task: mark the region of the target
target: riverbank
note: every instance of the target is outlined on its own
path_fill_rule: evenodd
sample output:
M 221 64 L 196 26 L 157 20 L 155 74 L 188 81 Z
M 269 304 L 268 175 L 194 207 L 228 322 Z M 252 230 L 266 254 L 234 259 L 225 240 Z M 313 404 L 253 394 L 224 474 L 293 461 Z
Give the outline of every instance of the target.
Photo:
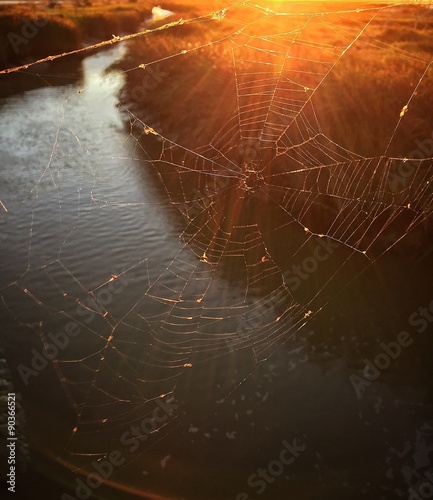
M 49 4 L 33 4 L 4 5 L 0 6 L 0 69 L 13 67 L 31 62 L 52 55 L 71 51 L 79 48 L 88 43 L 93 43 L 136 31 L 142 22 L 151 15 L 152 3 L 97 3 L 80 6 L 66 3 L 58 4 L 53 3 Z
M 253 81 L 242 82 L 243 75 L 267 72 L 269 78 L 278 77 L 280 61 L 274 58 L 283 45 L 291 43 L 290 33 L 298 33 L 307 43 L 297 43 L 291 50 L 294 68 L 284 68 L 279 75 L 299 83 L 299 89 L 281 88 L 281 98 L 296 99 L 303 103 L 314 93 L 314 110 L 307 116 L 314 121 L 318 116 L 324 133 L 344 147 L 367 157 L 381 155 L 394 131 L 396 118 L 413 92 L 416 82 L 421 82 L 411 103 L 411 112 L 400 126 L 399 137 L 391 154 L 403 155 L 412 149 L 416 138 L 423 139 L 426 131 L 433 128 L 433 120 L 429 111 L 433 105 L 433 97 L 429 90 L 433 72 L 421 77 L 433 55 L 433 11 L 423 6 L 406 6 L 376 11 L 377 4 L 365 5 L 365 11 L 340 15 L 344 7 L 349 13 L 353 5 L 340 3 L 326 4 L 328 12 L 337 11 L 335 19 L 328 13 L 329 26 L 318 16 L 305 28 L 305 15 L 297 15 L 297 2 L 293 2 L 293 15 L 282 17 L 265 16 L 260 19 L 256 10 L 240 7 L 218 13 L 202 5 L 172 7 L 178 15 L 170 20 L 181 19 L 186 20 L 165 30 L 130 41 L 127 56 L 118 66 L 126 72 L 126 84 L 121 99 L 127 108 L 164 136 L 191 148 L 209 143 L 217 131 L 228 121 L 239 105 L 261 106 L 260 98 L 261 86 L 257 86 L 256 92 L 248 93 L 244 87 L 247 83 L 253 88 Z M 318 10 L 323 4 L 312 2 L 303 9 Z M 321 81 L 324 69 L 333 67 L 331 72 Z M 287 119 L 280 115 L 281 126 L 288 124 Z M 338 57 L 341 48 L 346 46 L 348 50 Z M 360 38 L 352 46 L 351 42 L 357 34 Z M 308 106 L 304 106 L 304 113 L 309 113 Z
M 305 165 L 314 166 L 353 159 L 353 166 L 359 165 L 360 182 L 333 177 L 332 172 L 311 177 L 312 188 L 324 192 L 341 189 L 338 184 L 350 183 L 346 193 L 354 197 L 363 190 L 370 191 L 371 176 L 382 170 L 380 157 L 425 159 L 432 155 L 428 147 L 420 151 L 419 145 L 429 141 L 433 123 L 431 112 L 433 105 L 433 72 L 429 69 L 432 59 L 433 12 L 425 6 L 399 6 L 386 9 L 373 4 L 357 11 L 342 3 L 329 4 L 327 14 L 313 16 L 306 24 L 306 14 L 292 9 L 284 15 L 266 14 L 244 5 L 213 13 L 193 6 L 181 15 L 182 21 L 165 29 L 130 41 L 127 55 L 117 66 L 125 72 L 126 82 L 120 100 L 143 142 L 158 136 L 167 152 L 166 158 L 170 165 L 189 163 L 195 171 L 214 167 L 237 183 L 233 171 L 250 163 L 260 165 L 262 174 L 283 188 L 304 190 L 307 176 Z M 405 161 L 389 163 L 390 172 L 381 193 L 384 204 L 410 208 L 410 212 L 399 214 L 395 224 L 376 246 L 379 253 L 392 244 L 401 229 L 429 208 L 429 195 L 423 180 L 429 173 L 429 162 L 415 163 L 405 171 Z M 180 204 L 186 192 L 202 189 L 203 176 L 182 175 L 183 191 L 179 191 L 177 174 L 166 170 L 158 151 L 157 164 L 174 199 Z M 341 212 L 341 201 L 336 197 L 310 217 L 322 220 L 322 228 L 331 227 Z M 426 223 L 406 240 L 410 252 L 432 229 Z M 214 164 L 202 158 L 219 159 Z M 297 175 L 286 175 L 291 168 Z M 321 6 L 312 2 L 311 10 Z

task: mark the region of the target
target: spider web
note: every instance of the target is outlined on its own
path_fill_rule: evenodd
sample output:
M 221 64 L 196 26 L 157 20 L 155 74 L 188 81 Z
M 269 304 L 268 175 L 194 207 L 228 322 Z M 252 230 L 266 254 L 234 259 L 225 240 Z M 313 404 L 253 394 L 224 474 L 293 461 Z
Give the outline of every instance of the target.
M 431 236 L 432 154 L 411 158 L 414 140 L 407 140 L 413 130 L 431 130 L 431 117 L 418 118 L 431 94 L 431 55 L 390 44 L 378 35 L 378 29 L 391 23 L 399 5 L 323 11 L 304 6 L 289 9 L 285 3 L 245 2 L 196 17 L 182 18 L 131 36 L 116 38 L 97 46 L 129 42 L 130 50 L 119 65 L 126 79 L 158 66 L 168 76 L 150 95 L 145 112 L 122 96 L 119 109 L 131 128 L 111 152 L 94 151 L 83 132 L 65 125 L 91 91 L 66 88 L 57 109 L 50 110 L 46 125 L 51 153 L 33 168 L 19 205 L 6 193 L 2 200 L 7 232 L 17 206 L 30 215 L 28 245 L 21 256 L 22 274 L 6 268 L 2 301 L 16 323 L 35 333 L 31 341 L 49 350 L 50 334 L 71 322 L 81 330 L 51 361 L 69 410 L 60 460 L 78 471 L 120 446 L 118 436 L 150 415 L 158 401 L 176 401 L 182 408 L 147 436 L 140 455 L 181 429 L 195 433 L 192 421 L 203 427 L 220 404 L 251 385 L 257 387 L 256 405 L 272 390 L 272 378 L 259 377 L 286 344 L 306 336 L 310 322 L 388 251 L 421 257 Z M 400 94 L 389 97 L 394 119 L 378 132 L 369 116 L 382 111 L 370 109 L 370 102 L 350 102 L 344 93 L 356 80 L 340 83 L 362 51 L 375 51 L 388 61 L 394 58 L 402 67 Z M 122 172 L 122 161 L 146 170 L 161 202 L 125 199 L 99 189 L 100 175 L 111 161 Z M 109 226 L 111 213 L 125 217 L 125 227 L 111 238 L 122 242 L 122 255 L 109 256 L 103 277 L 91 271 L 105 255 L 92 231 L 99 216 Z M 45 248 L 43 211 L 46 197 L 56 204 L 57 247 Z M 130 241 L 127 226 L 131 219 L 144 216 L 156 220 L 147 244 L 136 233 Z M 89 239 L 86 263 L 74 258 L 68 244 L 80 230 Z M 63 186 L 62 176 L 69 178 L 69 161 L 79 156 L 82 163 L 75 191 Z M 315 270 L 303 278 L 292 267 L 308 260 Z M 64 211 L 62 205 L 72 198 L 78 207 L 72 216 Z M 354 109 L 349 122 L 338 118 L 343 106 Z M 169 106 L 156 97 L 171 85 Z M 199 67 L 203 79 L 191 83 L 190 70 Z M 320 250 L 324 263 L 310 260 Z M 341 95 L 330 94 L 338 83 Z M 126 464 L 139 460 L 132 454 Z M 163 38 L 177 43 L 159 44 Z M 20 69 L 25 75 L 33 66 Z M 150 253 L 143 256 L 140 245 Z

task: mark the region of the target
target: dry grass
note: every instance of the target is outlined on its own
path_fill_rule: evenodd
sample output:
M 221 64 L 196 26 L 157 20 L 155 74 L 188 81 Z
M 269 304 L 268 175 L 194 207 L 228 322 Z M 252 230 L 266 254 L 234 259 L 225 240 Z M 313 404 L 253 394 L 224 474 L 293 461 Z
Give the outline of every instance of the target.
M 145 17 L 150 15 L 151 7 L 142 4 L 125 3 L 121 4 L 104 2 L 81 7 L 77 7 L 71 4 L 60 4 L 50 8 L 43 4 L 30 5 L 0 5 L 0 64 L 2 68 L 15 66 L 54 54 L 70 51 L 80 47 L 84 41 L 98 41 L 111 38 L 113 34 L 117 35 L 134 32 Z M 36 23 L 36 29 L 32 35 L 33 28 L 26 28 L 26 24 L 31 26 Z
M 327 51 L 318 50 L 312 43 L 326 43 L 329 49 L 346 47 L 372 15 L 370 11 L 353 15 L 329 15 L 323 23 L 321 18 L 305 27 L 306 17 L 266 18 L 260 20 L 257 10 L 236 9 L 221 20 L 207 20 L 191 25 L 175 26 L 135 41 L 131 45 L 130 55 L 122 64 L 122 68 L 130 70 L 140 64 L 150 65 L 168 75 L 144 98 L 138 100 L 130 99 L 131 108 L 170 138 L 192 145 L 208 142 L 218 129 L 236 110 L 236 75 L 245 72 L 260 72 L 266 64 L 275 62 L 271 50 L 281 50 L 278 40 L 263 42 L 264 53 L 258 57 L 259 42 L 254 42 L 255 49 L 235 48 L 237 68 L 234 72 L 232 53 L 233 43 L 224 37 L 249 23 L 245 33 L 259 35 L 300 29 L 299 44 L 292 46 L 290 55 L 299 58 L 291 77 L 304 86 L 315 88 L 321 79 L 307 73 L 322 71 L 319 64 L 329 59 Z M 416 7 L 391 11 L 385 9 L 371 23 L 354 46 L 340 58 L 313 98 L 314 108 L 326 133 L 337 142 L 366 156 L 378 154 L 383 151 L 392 134 L 401 109 L 411 96 L 429 61 L 433 59 L 433 15 L 424 10 L 422 29 L 415 29 Z M 411 148 L 415 139 L 433 129 L 432 69 L 424 79 L 411 103 L 411 112 L 402 124 L 394 149 L 394 154 L 401 154 Z M 127 72 L 129 92 L 143 84 L 143 68 Z M 204 10 L 195 6 L 186 17 L 184 8 L 179 16 L 189 18 L 203 14 Z M 236 43 L 247 42 L 237 37 Z M 224 40 L 219 43 L 208 43 L 216 40 Z M 290 98 L 290 90 L 284 96 Z
M 261 78 L 265 89 L 265 79 L 280 78 L 277 99 L 284 100 L 300 101 L 304 107 L 302 116 L 295 121 L 290 118 L 290 106 L 286 106 L 284 116 L 270 116 L 271 120 L 289 125 L 284 141 L 293 144 L 302 143 L 305 137 L 311 137 L 312 130 L 302 129 L 309 121 L 335 143 L 334 153 L 342 152 L 341 146 L 364 157 L 407 156 L 417 147 L 416 141 L 429 138 L 433 129 L 433 67 L 422 77 L 429 63 L 433 60 L 433 32 L 432 13 L 424 14 L 422 26 L 415 27 L 417 7 L 398 10 L 382 10 L 372 21 L 372 11 L 342 15 L 338 13 L 315 17 L 310 22 L 308 16 L 264 17 L 257 11 L 239 8 L 227 13 L 223 20 L 204 19 L 196 23 L 170 27 L 133 41 L 127 58 L 120 64 L 127 74 L 127 85 L 122 99 L 135 115 L 166 137 L 190 149 L 211 144 L 218 148 L 220 139 L 224 154 L 240 166 L 245 162 L 237 160 L 234 150 L 239 147 L 238 120 L 248 121 L 248 106 L 254 111 L 263 105 L 270 109 L 266 93 L 253 86 Z M 297 170 L 309 146 L 304 147 L 298 158 L 296 148 L 287 155 L 278 156 L 264 143 L 259 145 L 262 165 L 277 175 L 281 186 L 286 182 L 301 192 L 305 187 L 307 174 L 287 176 L 289 170 Z M 424 207 L 425 201 L 412 196 L 423 175 L 420 171 L 416 177 L 404 179 L 409 184 L 414 180 L 411 192 L 394 193 L 386 186 L 387 203 L 406 205 L 409 197 L 412 206 Z M 322 220 L 324 227 L 333 221 L 341 208 L 338 204 L 311 211 L 314 222 Z M 182 194 L 179 199 L 203 188 L 200 184 L 205 176 L 182 176 Z M 132 98 L 142 86 L 150 67 L 166 75 L 137 99 Z M 178 175 L 165 172 L 165 166 L 159 163 L 168 190 L 174 199 L 180 188 Z M 329 156 L 311 146 L 311 159 L 318 164 L 329 164 Z M 324 192 L 332 187 L 326 175 L 319 179 L 311 178 L 322 186 L 311 186 Z M 395 132 L 403 108 L 410 99 L 409 108 Z M 202 168 L 195 161 L 192 155 L 188 159 L 191 169 Z M 183 161 L 183 150 L 178 147 L 179 158 L 173 157 L 175 164 Z M 284 78 L 297 83 L 281 90 Z M 220 130 L 230 131 L 227 136 L 214 139 Z M 243 35 L 228 37 L 240 28 L 244 28 Z M 369 183 L 371 176 L 361 174 L 363 183 Z M 195 11 L 184 17 L 188 19 L 203 13 Z M 245 75 L 251 75 L 244 92 Z M 226 125 L 234 116 L 233 129 Z M 356 44 L 349 44 L 359 34 Z M 432 168 L 425 162 L 422 169 Z M 371 163 L 372 174 L 377 163 Z M 283 53 L 289 46 L 290 54 Z

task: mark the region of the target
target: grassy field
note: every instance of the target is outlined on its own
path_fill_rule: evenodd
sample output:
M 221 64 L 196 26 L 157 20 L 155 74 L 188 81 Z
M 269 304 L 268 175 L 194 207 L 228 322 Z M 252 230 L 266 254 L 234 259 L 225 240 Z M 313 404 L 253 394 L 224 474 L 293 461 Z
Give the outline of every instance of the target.
M 410 96 L 428 62 L 433 59 L 433 11 L 427 7 L 413 6 L 386 8 L 377 14 L 362 34 L 362 27 L 374 16 L 368 4 L 301 2 L 254 2 L 258 6 L 269 7 L 277 11 L 290 10 L 293 15 L 285 17 L 261 17 L 260 7 L 228 9 L 221 18 L 207 14 L 223 9 L 238 2 L 221 0 L 190 2 L 171 0 L 161 6 L 176 13 L 167 21 L 185 20 L 190 21 L 130 41 L 129 55 L 121 67 L 128 71 L 124 99 L 139 115 L 144 113 L 156 125 L 162 123 L 169 137 L 181 137 L 187 129 L 189 144 L 195 144 L 201 137 L 206 144 L 221 123 L 225 123 L 237 107 L 235 71 L 254 72 L 257 68 L 274 63 L 272 51 L 280 48 L 274 34 L 299 31 L 300 42 L 293 46 L 299 63 L 292 70 L 293 79 L 310 88 L 316 88 L 320 79 L 306 77 L 311 61 L 319 57 L 326 63 L 327 52 L 344 47 L 350 48 L 338 61 L 329 59 L 335 65 L 320 87 L 320 95 L 312 100 L 325 131 L 338 127 L 345 135 L 336 139 L 346 147 L 359 149 L 363 155 L 371 155 L 383 148 L 383 142 L 390 134 L 396 115 Z M 87 2 L 58 4 L 49 8 L 46 4 L 28 5 L 0 5 L 0 66 L 4 68 L 26 63 L 44 57 L 73 50 L 87 43 L 110 39 L 114 35 L 134 33 L 144 18 L 149 17 L 153 3 L 147 0 L 143 2 Z M 412 102 L 412 111 L 402 127 L 401 150 L 425 131 L 432 128 L 431 72 L 428 73 Z M 232 35 L 241 28 L 245 36 L 268 38 L 267 46 L 258 57 L 260 47 L 240 42 L 234 51 Z M 143 65 L 165 76 L 150 85 L 156 88 L 140 90 L 143 86 Z M 308 13 L 333 11 L 323 19 L 317 16 L 304 28 Z M 365 12 L 340 15 L 339 11 L 357 9 L 361 4 Z M 362 35 L 351 48 L 350 41 L 358 34 Z M 199 139 L 193 129 L 201 131 Z M 291 43 L 288 37 L 282 43 Z
M 259 18 L 257 10 L 240 8 L 227 12 L 223 19 L 200 18 L 210 9 L 198 6 L 167 5 L 178 13 L 169 20 L 199 18 L 199 21 L 172 27 L 132 41 L 129 56 L 120 66 L 127 71 L 128 82 L 124 99 L 137 114 L 159 127 L 170 137 L 191 145 L 206 144 L 222 124 L 226 122 L 237 106 L 236 73 L 254 73 L 275 62 L 272 51 L 281 50 L 280 42 L 290 44 L 290 35 L 276 39 L 274 34 L 299 30 L 299 42 L 290 49 L 299 61 L 291 73 L 293 80 L 309 88 L 316 88 L 322 78 L 306 74 L 321 69 L 311 62 L 318 59 L 335 64 L 312 100 L 324 131 L 345 147 L 356 150 L 366 156 L 379 154 L 393 131 L 400 111 L 411 95 L 433 55 L 433 11 L 423 7 L 410 6 L 382 10 L 363 32 L 363 27 L 373 17 L 372 10 L 350 15 L 331 14 L 323 21 L 319 16 L 305 29 L 306 16 Z M 394 154 L 402 154 L 433 128 L 433 70 L 429 70 L 411 103 L 411 112 L 402 123 Z M 165 77 L 154 84 L 157 88 L 142 92 L 144 74 L 150 67 Z M 254 42 L 228 37 L 242 27 L 246 36 L 264 37 L 263 50 Z M 351 4 L 325 4 L 326 11 L 350 9 Z M 319 11 L 324 9 L 324 4 L 311 3 L 302 5 L 303 10 Z M 341 58 L 328 57 L 331 50 L 349 47 Z M 358 34 L 359 38 L 351 47 L 350 42 Z M 292 98 L 288 89 L 284 97 Z M 250 96 L 250 104 L 254 106 L 254 97 Z M 240 46 L 234 47 L 233 40 Z
M 145 18 L 150 16 L 151 10 L 151 4 L 147 2 L 126 3 L 88 2 L 90 4 L 79 6 L 67 3 L 55 4 L 51 7 L 46 4 L 36 4 L 0 5 L 0 68 L 5 68 L 27 63 L 47 56 L 74 50 L 86 43 L 109 39 L 114 35 L 120 35 L 136 31 Z
M 345 159 L 353 153 L 362 157 L 428 158 L 429 154 L 418 150 L 419 141 L 430 141 L 433 128 L 433 65 L 433 12 L 426 7 L 402 6 L 377 10 L 377 4 L 370 9 L 348 12 L 351 7 L 341 3 L 323 5 L 311 2 L 308 13 L 296 4 L 292 15 L 282 16 L 263 15 L 264 11 L 241 6 L 228 10 L 220 15 L 207 16 L 204 7 L 177 9 L 169 27 L 131 41 L 129 53 L 120 66 L 125 72 L 127 83 L 121 98 L 132 120 L 137 117 L 164 137 L 182 146 L 166 149 L 162 163 L 157 164 L 171 197 L 181 203 L 185 196 L 192 199 L 195 191 L 206 192 L 206 176 L 193 175 L 196 170 L 210 168 L 199 157 L 186 153 L 184 147 L 201 152 L 210 159 L 214 153 L 220 165 L 236 165 L 243 171 L 248 167 L 251 154 L 264 176 L 283 187 L 308 192 L 307 181 L 315 191 L 342 190 L 347 181 L 347 197 L 355 197 L 362 186 L 375 198 L 370 183 L 380 162 L 376 160 L 361 165 L 361 187 L 346 172 L 345 178 L 329 177 L 331 170 L 324 169 L 320 179 L 304 168 L 304 161 L 311 165 L 327 165 L 332 157 Z M 398 219 L 398 225 L 406 223 L 429 208 L 431 194 L 420 184 L 431 169 L 431 162 L 423 162 L 420 168 L 410 166 L 411 173 L 400 175 L 401 166 L 396 159 L 389 168 L 393 176 L 400 176 L 397 183 L 391 187 L 384 176 L 375 180 L 388 206 L 411 206 L 411 213 Z M 323 220 L 321 227 L 328 227 L 341 210 L 341 200 L 331 200 L 328 205 L 311 211 L 314 221 Z M 283 140 L 263 140 L 270 128 L 269 123 L 285 132 Z M 180 187 L 178 169 L 174 165 L 187 164 L 192 171 L 183 177 Z M 278 155 L 284 146 L 304 143 L 303 147 Z M 319 129 L 321 148 L 305 140 L 313 138 Z M 273 197 L 284 196 L 285 190 L 275 190 Z M 328 11 L 325 16 L 310 16 L 315 12 Z M 218 192 L 222 186 L 211 186 L 209 192 Z M 266 122 L 261 120 L 263 108 L 268 116 Z M 292 176 L 287 174 L 292 170 L 302 172 Z M 141 137 L 146 141 L 150 130 Z
M 151 32 L 128 41 L 128 55 L 117 67 L 125 71 L 126 85 L 120 98 L 126 109 L 164 136 L 191 149 L 207 145 L 227 123 L 247 122 L 263 106 L 269 109 L 268 121 L 288 130 L 289 140 L 296 144 L 313 132 L 299 127 L 299 123 L 313 123 L 338 146 L 366 157 L 382 156 L 410 157 L 418 142 L 429 138 L 433 127 L 433 69 L 428 67 L 433 58 L 433 11 L 426 6 L 396 6 L 379 8 L 379 4 L 362 4 L 299 2 L 254 2 L 254 7 L 237 5 L 232 1 L 190 2 L 172 0 L 161 7 L 174 11 L 174 15 L 155 24 Z M 71 4 L 53 7 L 3 6 L 0 10 L 3 66 L 10 65 L 74 49 L 87 40 L 110 40 L 112 36 L 135 32 L 140 22 L 151 13 L 152 3 L 104 3 L 78 7 Z M 10 32 L 25 38 L 14 53 L 10 38 Z M 23 18 L 34 25 L 44 20 L 43 27 L 23 32 Z M 287 14 L 283 16 L 268 15 L 267 7 Z M 263 123 L 241 125 L 245 134 L 248 127 L 264 127 Z M 400 114 L 409 101 L 409 109 L 397 127 Z M 270 148 L 261 155 L 275 156 L 275 151 Z M 302 107 L 302 120 L 293 118 Z M 283 108 L 272 105 L 275 101 L 286 103 Z M 273 169 L 287 168 L 274 162 Z M 231 146 L 225 136 L 219 140 Z M 239 139 L 234 134 L 233 145 Z

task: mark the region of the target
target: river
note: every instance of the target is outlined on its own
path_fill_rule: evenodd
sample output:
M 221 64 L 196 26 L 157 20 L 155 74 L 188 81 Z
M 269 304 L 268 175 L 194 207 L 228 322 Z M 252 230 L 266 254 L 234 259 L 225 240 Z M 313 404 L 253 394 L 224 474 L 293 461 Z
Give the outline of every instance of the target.
M 324 313 L 293 330 L 293 319 L 280 321 L 293 335 L 283 338 L 272 328 L 262 330 L 270 338 L 257 340 L 259 360 L 252 349 L 238 349 L 227 343 L 224 355 L 216 347 L 215 326 L 221 318 L 226 328 L 235 320 L 243 288 L 227 281 L 223 271 L 214 274 L 205 302 L 183 299 L 189 294 L 196 299 L 208 286 L 208 263 L 199 261 L 193 250 L 179 237 L 185 223 L 156 172 L 147 164 L 142 149 L 126 125 L 117 99 L 125 79 L 121 72 L 105 70 L 125 53 L 123 44 L 83 59 L 82 74 L 59 86 L 45 86 L 3 98 L 0 103 L 1 137 L 0 206 L 0 261 L 2 339 L 16 387 L 22 393 L 28 421 L 28 439 L 35 458 L 30 468 L 50 483 L 73 493 L 83 470 L 95 472 L 96 464 L 113 458 L 107 486 L 86 486 L 108 498 L 135 498 L 152 493 L 164 498 L 213 499 L 285 498 L 288 492 L 295 498 L 388 498 L 421 482 L 431 449 L 430 340 L 408 323 L 408 317 L 431 300 L 428 263 L 411 264 L 410 258 L 392 255 L 369 267 L 357 282 L 324 307 Z M 365 384 L 366 395 L 359 398 L 350 375 L 362 375 L 363 360 L 374 360 L 382 351 L 381 341 L 394 342 L 404 328 L 413 339 L 380 372 L 376 382 Z M 47 367 L 34 368 L 32 359 L 56 331 L 66 344 Z M 170 398 L 172 393 L 174 413 L 160 414 L 161 426 L 144 433 L 152 411 Z M 81 332 L 64 340 L 75 327 Z M 269 314 L 267 302 L 260 315 Z M 119 451 L 116 464 L 111 452 Z M 141 434 L 132 437 L 138 424 Z

